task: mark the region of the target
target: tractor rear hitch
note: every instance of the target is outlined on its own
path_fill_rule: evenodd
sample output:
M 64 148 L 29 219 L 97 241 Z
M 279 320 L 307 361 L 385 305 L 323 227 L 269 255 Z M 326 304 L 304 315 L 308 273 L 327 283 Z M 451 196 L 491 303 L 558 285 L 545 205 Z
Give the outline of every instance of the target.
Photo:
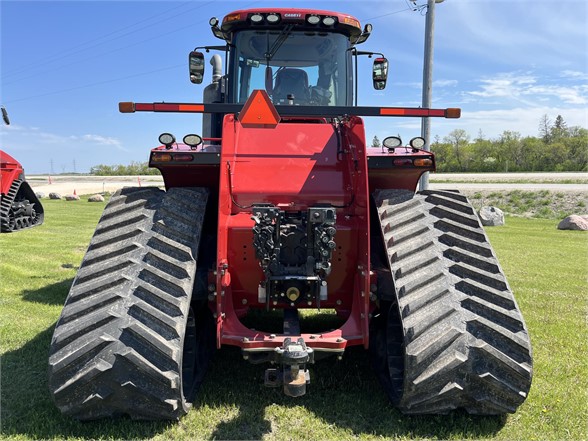
M 310 374 L 305 364 L 314 362 L 314 353 L 313 349 L 306 346 L 302 337 L 295 341 L 290 338 L 286 338 L 283 343 L 283 346 L 275 348 L 273 352 L 272 363 L 280 364 L 280 368 L 272 368 L 266 369 L 264 384 L 268 387 L 278 387 L 282 385 L 285 394 L 291 397 L 297 397 L 306 394 L 306 385 L 310 383 Z

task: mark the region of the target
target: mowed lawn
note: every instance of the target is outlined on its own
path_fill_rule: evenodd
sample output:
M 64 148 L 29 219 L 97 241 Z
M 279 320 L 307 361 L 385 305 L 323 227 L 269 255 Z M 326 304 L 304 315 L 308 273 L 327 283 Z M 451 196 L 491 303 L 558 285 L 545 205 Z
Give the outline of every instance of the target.
M 286 398 L 280 390 L 263 388 L 264 365 L 253 366 L 242 360 L 238 349 L 228 348 L 217 352 L 193 410 L 178 422 L 143 422 L 124 419 L 81 423 L 62 416 L 52 403 L 47 384 L 47 359 L 52 332 L 77 269 L 105 204 L 82 200 L 77 202 L 43 200 L 47 219 L 43 226 L 18 233 L 0 235 L 0 305 L 1 401 L 0 438 L 21 439 L 285 439 L 299 440 L 333 439 L 420 439 L 580 440 L 588 438 L 586 420 L 588 413 L 588 340 L 586 320 L 588 265 L 588 233 L 557 230 L 554 220 L 507 218 L 507 226 L 491 228 L 488 232 L 529 327 L 534 353 L 534 380 L 529 397 L 515 414 L 499 417 L 477 417 L 458 411 L 448 415 L 413 417 L 404 416 L 388 404 L 371 370 L 365 350 L 356 348 L 348 351 L 342 361 L 327 359 L 313 366 L 307 395 L 298 399 Z

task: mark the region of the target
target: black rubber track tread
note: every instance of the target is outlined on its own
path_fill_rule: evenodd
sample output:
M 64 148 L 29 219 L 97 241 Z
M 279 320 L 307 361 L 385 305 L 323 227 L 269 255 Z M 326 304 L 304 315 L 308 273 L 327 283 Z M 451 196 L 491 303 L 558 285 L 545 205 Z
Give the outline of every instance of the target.
M 460 408 L 470 413 L 490 415 L 512 412 L 524 401 L 530 388 L 532 376 L 532 353 L 527 329 L 503 272 L 475 212 L 466 197 L 456 192 L 442 191 L 425 191 L 417 194 L 403 190 L 377 190 L 374 196 L 400 314 L 404 343 L 404 383 L 400 399 L 397 391 L 387 391 L 392 401 L 406 414 L 437 414 Z M 398 342 L 392 342 L 388 354 L 398 352 Z M 382 298 L 390 298 L 390 293 L 380 293 Z M 382 381 L 384 388 L 389 387 L 390 382 Z
M 127 415 L 135 419 L 177 419 L 188 411 L 190 405 L 183 393 L 182 375 L 183 347 L 195 276 L 200 236 L 209 191 L 199 188 L 172 188 L 167 192 L 154 188 L 139 188 L 125 188 L 115 193 L 105 209 L 67 298 L 52 338 L 49 361 L 49 388 L 56 404 L 62 412 L 81 420 Z M 180 213 L 172 218 L 169 213 Z
M 44 222 L 44 210 L 39 200 L 28 183 L 22 179 L 15 179 L 11 184 L 8 193 L 4 194 L 0 194 L 0 232 L 12 232 L 40 225 Z M 29 216 L 23 217 L 23 221 L 14 222 L 14 218 L 11 223 L 11 210 L 14 204 L 25 199 L 29 201 L 28 203 L 33 206 L 35 212 L 33 217 Z

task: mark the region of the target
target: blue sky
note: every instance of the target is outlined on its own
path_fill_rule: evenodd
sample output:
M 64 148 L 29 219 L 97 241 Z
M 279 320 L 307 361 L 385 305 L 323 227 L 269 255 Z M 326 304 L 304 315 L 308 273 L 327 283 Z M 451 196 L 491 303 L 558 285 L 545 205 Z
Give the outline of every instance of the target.
M 28 174 L 89 171 L 91 166 L 101 164 L 127 164 L 133 161 L 146 161 L 161 132 L 170 131 L 180 140 L 185 133 L 200 132 L 200 117 L 192 114 L 118 113 L 118 101 L 153 102 L 201 102 L 203 86 L 190 84 L 187 73 L 187 54 L 196 46 L 219 44 L 209 31 L 208 19 L 213 16 L 221 18 L 232 10 L 261 7 L 316 7 L 348 13 L 375 26 L 371 37 L 361 48 L 385 53 L 390 63 L 388 87 L 383 91 L 372 90 L 369 63 L 360 65 L 359 103 L 363 105 L 419 107 L 421 100 L 422 69 L 425 17 L 405 0 L 371 1 L 186 1 L 0 1 L 0 101 L 8 110 L 12 125 L 0 127 L 1 147 L 22 162 Z M 569 125 L 588 127 L 588 2 L 584 0 L 446 0 L 436 7 L 433 84 L 433 107 L 462 107 L 461 120 L 433 119 L 431 133 L 442 137 L 457 128 L 466 130 L 474 139 L 481 131 L 487 139 L 498 137 L 505 129 L 537 137 L 540 118 L 546 114 L 553 121 L 559 113 Z M 405 140 L 420 134 L 420 119 L 372 118 L 366 121 L 366 138 L 400 134 Z M 205 81 L 209 81 L 211 72 L 208 68 Z

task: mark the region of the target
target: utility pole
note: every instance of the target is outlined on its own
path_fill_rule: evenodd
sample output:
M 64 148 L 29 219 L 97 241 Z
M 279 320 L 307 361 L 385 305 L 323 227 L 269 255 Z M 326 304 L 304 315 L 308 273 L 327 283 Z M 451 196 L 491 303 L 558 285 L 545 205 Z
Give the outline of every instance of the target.
M 434 32 L 435 4 L 443 2 L 445 0 L 427 0 L 427 8 L 425 30 L 424 59 L 423 74 L 422 99 L 422 108 L 431 108 L 432 77 L 433 63 L 433 40 Z M 426 151 L 430 151 L 430 117 L 423 117 L 421 124 L 421 135 L 425 140 L 425 144 L 423 148 Z M 419 185 L 420 190 L 427 190 L 429 186 L 429 172 L 425 172 L 420 178 Z

